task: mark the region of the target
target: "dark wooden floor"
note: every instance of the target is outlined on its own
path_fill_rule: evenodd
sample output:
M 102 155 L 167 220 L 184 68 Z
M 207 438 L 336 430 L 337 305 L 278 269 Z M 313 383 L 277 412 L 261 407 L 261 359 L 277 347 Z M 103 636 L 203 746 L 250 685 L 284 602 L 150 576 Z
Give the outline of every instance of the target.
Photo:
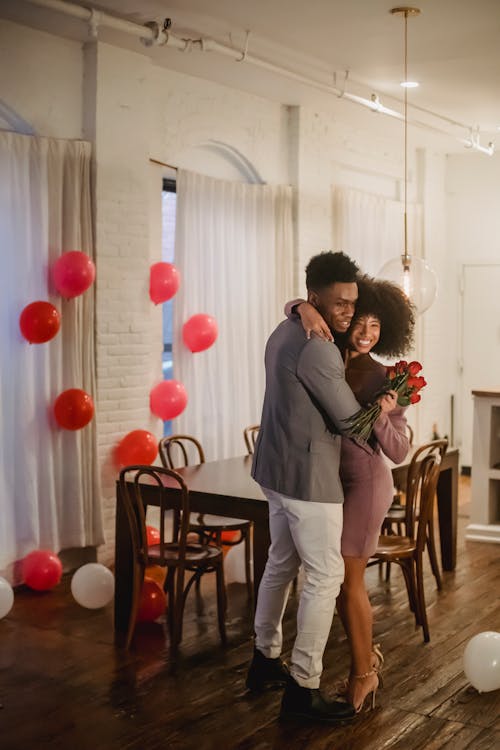
M 224 651 L 218 643 L 212 584 L 204 587 L 205 614 L 201 618 L 190 604 L 181 655 L 175 664 L 169 658 L 162 624 L 142 625 L 132 651 L 125 653 L 115 650 L 112 637 L 112 607 L 96 612 L 80 608 L 71 598 L 68 578 L 52 593 L 17 592 L 13 610 L 0 624 L 0 749 L 45 748 L 71 750 L 183 750 L 198 749 L 281 750 L 286 748 L 320 750 L 435 750 L 443 748 L 482 750 L 500 748 L 500 691 L 480 695 L 468 685 L 462 670 L 463 649 L 476 632 L 500 629 L 500 546 L 463 542 L 463 528 L 467 520 L 467 480 L 462 480 L 459 553 L 457 572 L 445 574 L 444 591 L 437 595 L 430 574 L 426 581 L 431 640 L 426 646 L 410 615 L 400 573 L 395 569 L 390 584 L 385 584 L 374 567 L 366 574 L 374 608 L 376 640 L 381 642 L 386 658 L 384 687 L 379 691 L 378 708 L 345 728 L 282 726 L 276 719 L 280 698 L 278 693 L 252 697 L 245 694 L 244 679 L 252 648 L 251 638 L 252 618 L 242 585 L 231 585 L 228 628 L 230 644 Z M 336 681 L 346 673 L 348 658 L 346 642 L 336 617 L 325 656 L 324 691 L 332 691 Z M 296 599 L 290 600 L 284 629 L 287 655 L 292 644 Z

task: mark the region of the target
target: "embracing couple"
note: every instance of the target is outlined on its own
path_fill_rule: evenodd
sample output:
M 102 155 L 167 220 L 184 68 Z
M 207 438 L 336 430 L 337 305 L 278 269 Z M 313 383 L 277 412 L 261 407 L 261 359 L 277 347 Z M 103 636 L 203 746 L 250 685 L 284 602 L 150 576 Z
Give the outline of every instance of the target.
M 364 570 L 377 545 L 380 528 L 393 497 L 392 476 L 381 451 L 396 463 L 403 461 L 409 448 L 404 414 L 393 391 L 378 397 L 387 369 L 370 356 L 370 351 L 385 356 L 403 355 L 411 345 L 414 322 L 412 307 L 401 290 L 393 284 L 361 276 L 357 265 L 343 253 L 324 252 L 312 258 L 306 269 L 307 302 L 300 300 L 286 304 L 287 319 L 270 335 L 265 352 L 266 388 L 261 423 L 251 472 L 268 500 L 271 543 L 266 567 L 259 589 L 255 619 L 255 648 L 246 683 L 250 691 L 284 687 L 280 716 L 284 719 L 303 719 L 329 723 L 347 722 L 367 704 L 374 706 L 383 656 L 372 642 L 372 611 L 364 583 Z M 319 689 L 323 655 L 336 606 L 350 643 L 351 671 L 343 686 L 341 700 L 324 699 Z M 290 588 L 302 565 L 304 579 L 297 614 L 297 633 L 288 668 L 282 661 L 282 620 Z M 378 399 L 381 411 L 368 442 L 345 437 L 347 422 L 361 407 Z

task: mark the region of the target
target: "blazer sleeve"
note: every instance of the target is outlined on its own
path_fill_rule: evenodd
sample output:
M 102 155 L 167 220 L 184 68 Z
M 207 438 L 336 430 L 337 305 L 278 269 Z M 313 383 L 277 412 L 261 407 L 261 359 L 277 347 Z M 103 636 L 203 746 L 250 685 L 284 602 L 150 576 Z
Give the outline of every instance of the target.
M 297 299 L 290 301 L 289 301 L 285 304 L 284 311 L 285 316 L 290 319 L 291 317 L 292 319 L 294 315 L 296 315 L 293 311 L 293 307 L 303 302 L 305 302 L 305 300 L 301 298 L 297 298 Z
M 373 433 L 383 453 L 394 463 L 401 463 L 407 456 L 409 449 L 409 440 L 406 428 L 407 421 L 405 415 L 406 408 L 397 407 L 389 413 L 381 413 L 375 423 L 373 429 Z
M 346 432 L 347 428 L 344 421 L 356 413 L 361 408 L 345 379 L 344 367 L 340 353 L 336 345 L 331 342 L 314 337 L 306 342 L 299 356 L 297 364 L 297 376 L 320 408 L 339 433 Z

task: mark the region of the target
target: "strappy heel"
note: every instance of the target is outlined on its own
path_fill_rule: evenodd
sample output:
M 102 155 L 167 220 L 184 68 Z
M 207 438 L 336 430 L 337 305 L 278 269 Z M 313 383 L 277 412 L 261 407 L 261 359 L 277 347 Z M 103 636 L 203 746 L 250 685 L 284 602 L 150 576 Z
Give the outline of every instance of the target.
M 363 697 L 360 703 L 356 704 L 352 699 L 352 695 L 349 696 L 351 702 L 354 707 L 356 713 L 360 713 L 363 709 L 368 698 L 369 702 L 367 710 L 373 710 L 376 706 L 376 694 L 379 684 L 379 677 L 376 671 L 373 669 L 361 675 L 353 675 L 351 679 L 363 681 L 371 677 L 373 678 L 371 682 L 370 688 Z

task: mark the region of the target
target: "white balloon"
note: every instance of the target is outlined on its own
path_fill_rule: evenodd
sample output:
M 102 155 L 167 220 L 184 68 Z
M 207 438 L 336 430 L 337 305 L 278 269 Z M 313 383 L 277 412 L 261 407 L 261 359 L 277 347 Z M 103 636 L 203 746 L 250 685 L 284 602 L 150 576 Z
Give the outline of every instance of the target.
M 84 565 L 77 570 L 74 574 L 71 581 L 71 591 L 73 596 L 77 603 L 86 608 L 93 609 L 101 608 L 107 605 L 113 597 L 115 584 L 114 577 L 111 571 L 103 565 L 98 563 L 90 563 Z
M 13 605 L 14 599 L 14 595 L 12 587 L 6 579 L 0 576 L 0 619 L 6 616 L 10 611 Z
M 472 685 L 480 692 L 487 692 L 500 689 L 500 632 L 487 631 L 478 634 L 469 640 L 464 652 L 464 671 L 466 676 Z

